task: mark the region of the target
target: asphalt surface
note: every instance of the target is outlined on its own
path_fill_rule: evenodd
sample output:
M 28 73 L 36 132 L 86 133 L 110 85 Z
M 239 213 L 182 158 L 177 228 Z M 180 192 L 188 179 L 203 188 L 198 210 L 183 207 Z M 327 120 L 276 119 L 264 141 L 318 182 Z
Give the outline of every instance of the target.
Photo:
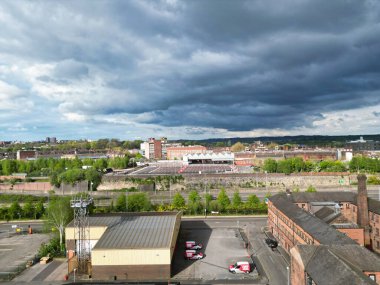
M 207 242 L 206 249 L 212 244 L 215 245 L 215 252 L 213 248 L 210 252 L 213 256 L 209 258 L 211 264 L 219 266 L 225 262 L 225 257 L 231 264 L 234 262 L 233 257 L 236 250 L 230 241 L 234 241 L 234 235 L 238 235 L 238 229 L 242 232 L 244 241 L 239 238 L 237 247 L 239 251 L 244 248 L 244 255 L 238 258 L 246 260 L 250 256 L 257 264 L 257 268 L 249 278 L 231 278 L 222 280 L 217 277 L 222 277 L 220 269 L 205 268 L 205 270 L 209 270 L 208 275 L 212 277 L 208 280 L 203 278 L 202 283 L 210 282 L 216 284 L 262 284 L 287 285 L 287 258 L 278 250 L 272 251 L 265 243 L 265 235 L 262 230 L 266 225 L 267 221 L 267 217 L 210 217 L 208 218 L 184 218 L 181 226 L 182 230 L 192 231 L 193 235 L 189 235 L 194 238 L 198 235 L 197 231 L 211 229 L 215 234 L 216 238 L 211 234 Z M 192 278 L 199 276 L 195 275 L 200 272 L 199 266 L 205 265 L 197 261 L 200 264 L 191 271 Z M 247 251 L 244 247 L 244 243 L 245 239 L 249 241 L 250 247 Z M 191 281 L 181 280 L 181 284 L 190 284 Z M 221 238 L 218 243 L 218 237 Z M 226 265 L 220 266 L 225 267 Z
M 22 229 L 22 232 L 27 233 L 29 224 L 32 228 L 33 232 L 37 233 L 41 233 L 43 228 L 43 221 L 23 221 L 13 220 L 15 221 L 4 222 L 0 222 L 0 238 L 8 237 L 15 234 L 16 230 L 16 229 L 12 228 L 12 226 L 16 226 Z

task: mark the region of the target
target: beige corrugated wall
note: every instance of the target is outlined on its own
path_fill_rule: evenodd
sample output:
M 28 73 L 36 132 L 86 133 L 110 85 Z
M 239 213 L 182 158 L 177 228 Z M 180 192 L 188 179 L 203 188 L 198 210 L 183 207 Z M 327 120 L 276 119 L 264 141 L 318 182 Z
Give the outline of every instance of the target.
M 90 239 L 93 240 L 99 240 L 102 235 L 103 235 L 107 228 L 106 226 L 101 226 L 103 227 L 90 227 Z M 72 227 L 67 227 L 65 230 L 65 234 L 66 240 L 74 240 L 78 239 L 78 234 L 77 232 L 77 237 L 74 237 L 74 228 Z
M 170 249 L 168 248 L 166 249 L 123 249 L 94 249 L 92 252 L 92 266 L 107 265 L 141 265 L 148 264 L 152 265 L 157 264 L 171 264 L 171 258 Z

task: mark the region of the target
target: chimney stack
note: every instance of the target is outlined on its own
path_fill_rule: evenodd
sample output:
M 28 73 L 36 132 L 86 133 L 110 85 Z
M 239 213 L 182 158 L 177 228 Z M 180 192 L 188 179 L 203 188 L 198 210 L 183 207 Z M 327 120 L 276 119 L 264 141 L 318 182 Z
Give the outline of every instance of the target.
M 360 227 L 364 228 L 364 238 L 365 244 L 366 246 L 370 244 L 369 235 L 369 224 L 368 205 L 368 201 L 366 183 L 367 178 L 365 174 L 360 174 L 357 176 L 358 184 L 357 206 L 358 207 L 357 214 L 357 223 Z

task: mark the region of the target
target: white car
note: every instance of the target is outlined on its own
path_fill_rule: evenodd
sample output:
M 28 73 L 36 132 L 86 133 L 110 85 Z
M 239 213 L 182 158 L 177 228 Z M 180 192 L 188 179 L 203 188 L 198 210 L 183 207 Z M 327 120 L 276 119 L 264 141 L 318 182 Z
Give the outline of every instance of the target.
M 185 248 L 188 249 L 194 250 L 198 250 L 202 249 L 203 245 L 201 243 L 197 243 L 194 241 L 186 241 L 185 244 Z
M 245 261 L 241 261 L 229 266 L 229 270 L 230 272 L 235 273 L 250 273 L 251 269 L 249 262 Z
M 204 256 L 204 254 L 199 252 L 196 252 L 196 250 L 186 250 L 184 254 L 184 258 L 190 260 L 198 260 L 203 258 Z

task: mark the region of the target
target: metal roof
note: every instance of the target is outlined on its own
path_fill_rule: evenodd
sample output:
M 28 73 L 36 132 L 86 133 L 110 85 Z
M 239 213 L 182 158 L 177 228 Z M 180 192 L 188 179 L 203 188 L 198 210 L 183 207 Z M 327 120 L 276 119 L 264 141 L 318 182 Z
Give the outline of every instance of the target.
M 181 214 L 179 212 L 159 213 L 150 212 L 148 213 L 131 213 L 111 214 L 91 216 L 89 218 L 90 227 L 104 226 L 108 227 L 93 249 L 135 249 L 158 248 L 165 248 L 170 247 L 171 240 L 173 235 L 177 216 Z M 69 227 L 73 227 L 73 221 L 67 226 Z

